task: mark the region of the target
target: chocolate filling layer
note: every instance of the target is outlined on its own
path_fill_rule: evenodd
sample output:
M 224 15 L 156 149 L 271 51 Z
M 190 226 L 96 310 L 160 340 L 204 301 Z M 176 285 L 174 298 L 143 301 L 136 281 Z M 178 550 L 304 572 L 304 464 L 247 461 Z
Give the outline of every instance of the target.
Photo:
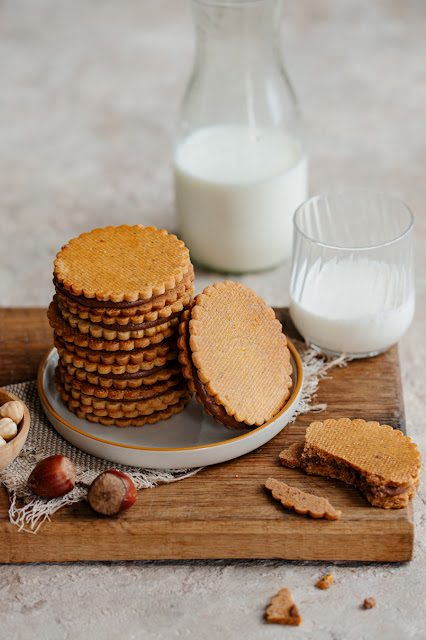
M 149 370 L 144 370 L 136 372 L 126 372 L 121 374 L 117 374 L 109 373 L 104 374 L 97 372 L 86 372 L 86 378 L 91 376 L 95 377 L 95 376 L 103 379 L 122 380 L 128 380 L 144 378 L 155 374 L 160 371 L 171 369 L 172 375 L 176 375 L 179 371 L 176 367 L 177 360 L 175 363 L 169 362 L 163 365 L 157 366 Z M 61 365 L 64 369 L 67 369 L 67 363 L 63 364 L 61 359 Z M 79 371 L 83 371 L 82 369 L 78 369 Z
M 234 428 L 239 430 L 246 429 L 250 429 L 250 427 L 243 422 L 239 422 L 227 414 L 223 406 L 218 404 L 210 394 L 206 390 L 204 384 L 199 380 L 197 368 L 193 365 L 191 351 L 189 344 L 189 320 L 185 324 L 185 331 L 184 338 L 186 345 L 186 351 L 190 361 L 191 366 L 192 378 L 198 395 L 209 413 L 221 423 L 230 428 Z
M 174 337 L 164 339 L 164 340 L 158 343 L 148 345 L 147 347 L 125 351 L 122 350 L 110 351 L 100 349 L 98 350 L 91 350 L 90 347 L 83 347 L 75 346 L 75 352 L 79 357 L 84 358 L 87 356 L 90 361 L 90 356 L 88 352 L 93 351 L 93 355 L 102 357 L 137 356 L 143 353 L 156 348 L 161 348 L 161 346 L 169 346 L 169 351 L 172 351 L 176 346 L 176 337 Z M 54 336 L 54 343 L 58 342 L 63 347 L 70 351 L 69 346 L 66 341 L 56 334 Z M 80 355 L 81 352 L 84 355 Z
M 102 374 L 97 372 L 93 372 L 90 374 L 101 378 L 119 380 L 128 380 L 142 378 L 147 377 L 165 369 L 171 365 L 166 363 L 165 365 L 157 366 L 149 370 L 146 370 L 130 373 L 127 372 L 122 374 Z
M 207 392 L 203 383 L 199 379 L 196 367 L 192 364 L 192 371 L 194 383 L 198 394 L 200 397 L 203 403 L 211 414 L 227 427 L 234 428 L 239 430 L 244 429 L 250 429 L 250 426 L 236 420 L 231 416 L 228 415 L 223 406 L 217 403 L 211 395 Z
M 370 496 L 380 498 L 390 498 L 398 496 L 405 493 L 413 487 L 413 483 L 405 483 L 397 487 L 393 483 L 383 484 L 375 484 L 374 478 L 370 478 L 352 467 L 349 463 L 342 461 L 338 461 L 330 456 L 323 457 L 310 453 L 303 453 L 301 457 L 301 466 L 307 473 L 326 476 L 341 480 L 348 484 L 352 485 L 359 489 L 366 497 Z
M 165 294 L 160 294 L 149 298 L 141 299 L 131 302 L 127 301 L 113 302 L 111 300 L 101 301 L 96 298 L 88 298 L 83 295 L 75 295 L 71 293 L 54 277 L 53 282 L 57 290 L 66 297 L 78 304 L 82 306 L 97 308 L 114 308 L 112 309 L 131 308 L 156 300 Z
M 169 380 L 156 383 L 154 385 L 142 387 L 146 392 L 135 397 L 129 398 L 113 398 L 109 397 L 101 398 L 110 401 L 121 402 L 127 400 L 131 402 L 135 402 L 148 399 L 156 398 L 167 392 L 182 388 L 181 377 L 180 375 L 173 375 Z M 59 364 L 55 369 L 55 382 L 62 387 L 65 381 L 63 379 Z M 153 388 L 159 389 L 156 391 L 152 392 Z M 173 382 L 174 384 L 169 384 Z M 97 385 L 88 385 L 93 386 Z
M 143 402 L 145 399 L 148 403 L 152 398 L 157 398 L 170 393 L 171 392 L 177 392 L 181 391 L 185 389 L 186 385 L 182 384 L 177 385 L 169 388 L 163 391 L 155 393 L 151 396 L 145 397 L 139 400 L 130 399 L 120 399 L 116 400 L 108 398 L 97 398 L 97 400 L 103 400 L 109 403 L 114 404 L 118 404 L 129 405 L 134 404 L 138 402 Z

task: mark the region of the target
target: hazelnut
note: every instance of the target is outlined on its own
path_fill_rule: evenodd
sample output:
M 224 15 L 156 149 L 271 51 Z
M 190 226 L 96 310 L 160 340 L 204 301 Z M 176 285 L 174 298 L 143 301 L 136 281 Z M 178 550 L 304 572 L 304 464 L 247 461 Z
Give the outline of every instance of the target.
M 73 464 L 66 456 L 60 455 L 52 455 L 39 462 L 34 468 L 28 479 L 28 486 L 35 494 L 42 497 L 51 498 L 60 497 L 70 492 L 75 487 L 76 470 Z
M 7 444 L 3 437 L 0 436 L 0 447 Z
M 95 511 L 104 515 L 114 515 L 132 506 L 137 498 L 137 491 L 131 478 L 123 473 L 116 470 L 109 470 L 100 474 L 92 483 L 88 492 L 88 500 L 90 505 Z
M 18 401 L 10 401 L 0 406 L 0 418 L 5 417 L 9 418 L 15 422 L 15 424 L 19 424 L 23 418 L 24 412 L 24 406 L 22 402 Z
M 16 436 L 18 429 L 16 423 L 12 419 L 8 417 L 0 418 L 0 435 L 6 442 L 12 439 Z

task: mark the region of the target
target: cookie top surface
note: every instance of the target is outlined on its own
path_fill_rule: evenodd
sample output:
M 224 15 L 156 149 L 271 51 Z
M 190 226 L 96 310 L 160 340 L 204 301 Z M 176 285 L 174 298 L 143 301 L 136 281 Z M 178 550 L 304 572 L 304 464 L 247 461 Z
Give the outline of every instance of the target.
M 191 267 L 188 250 L 176 236 L 152 227 L 122 225 L 118 227 L 107 227 L 82 234 L 65 245 L 57 255 L 54 265 L 54 275 L 64 288 L 73 294 L 104 301 L 120 302 L 125 301 L 132 302 L 163 294 L 167 290 L 172 289 L 180 282 Z
M 314 422 L 308 427 L 305 438 L 305 452 L 314 449 L 317 453 L 334 457 L 347 463 L 356 468 L 362 473 L 376 476 L 397 484 L 410 484 L 418 478 L 421 470 L 421 456 L 417 447 L 408 436 L 404 436 L 400 430 L 394 430 L 390 425 L 382 425 L 377 422 L 367 422 L 361 419 L 351 420 L 347 418 L 342 418 L 337 420 L 329 419 L 322 422 Z
M 275 317 L 274 311 L 253 291 L 241 284 L 225 281 L 206 288 L 202 294 L 196 296 L 189 326 L 192 361 L 197 370 L 198 379 L 203 383 L 208 394 L 213 397 L 216 403 L 223 406 L 227 414 L 248 425 L 261 425 L 280 411 L 290 394 L 289 389 L 292 385 L 290 355 L 280 322 Z

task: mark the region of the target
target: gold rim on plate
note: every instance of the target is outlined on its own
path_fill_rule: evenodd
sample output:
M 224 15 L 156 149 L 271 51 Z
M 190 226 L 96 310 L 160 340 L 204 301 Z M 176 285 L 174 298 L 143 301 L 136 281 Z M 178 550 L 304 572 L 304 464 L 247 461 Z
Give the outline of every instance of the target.
M 291 341 L 287 337 L 287 344 L 296 367 L 297 378 L 289 400 L 284 406 L 279 413 L 275 415 L 272 419 L 260 426 L 244 434 L 230 439 L 214 443 L 198 446 L 175 448 L 143 447 L 118 443 L 94 436 L 79 429 L 68 422 L 52 407 L 48 399 L 44 387 L 43 380 L 47 362 L 56 348 L 52 347 L 46 354 L 42 360 L 38 370 L 37 381 L 38 392 L 43 403 L 54 417 L 65 426 L 78 434 L 99 442 L 116 447 L 146 451 L 167 452 L 197 450 L 215 447 L 242 440 L 264 429 L 279 418 L 295 401 L 299 394 L 303 381 L 303 368 L 301 359 L 297 351 Z

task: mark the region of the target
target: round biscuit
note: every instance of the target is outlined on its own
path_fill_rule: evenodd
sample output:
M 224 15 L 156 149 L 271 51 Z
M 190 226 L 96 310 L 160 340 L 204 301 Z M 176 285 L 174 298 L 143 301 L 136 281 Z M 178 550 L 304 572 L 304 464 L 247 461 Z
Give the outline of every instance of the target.
M 58 282 L 74 295 L 83 295 L 88 298 L 114 302 L 143 300 L 158 295 L 164 294 L 166 290 L 173 289 L 191 268 L 188 249 L 176 236 L 152 227 L 122 225 L 118 227 L 111 226 L 91 231 L 71 240 L 58 252 L 54 265 L 54 275 Z
M 196 296 L 189 321 L 189 343 L 193 361 L 199 379 L 208 394 L 213 397 L 216 404 L 222 405 L 227 415 L 248 426 L 261 426 L 282 409 L 290 394 L 292 368 L 290 362 L 290 354 L 282 327 L 274 312 L 255 292 L 241 284 L 225 281 L 206 288 L 203 293 Z

